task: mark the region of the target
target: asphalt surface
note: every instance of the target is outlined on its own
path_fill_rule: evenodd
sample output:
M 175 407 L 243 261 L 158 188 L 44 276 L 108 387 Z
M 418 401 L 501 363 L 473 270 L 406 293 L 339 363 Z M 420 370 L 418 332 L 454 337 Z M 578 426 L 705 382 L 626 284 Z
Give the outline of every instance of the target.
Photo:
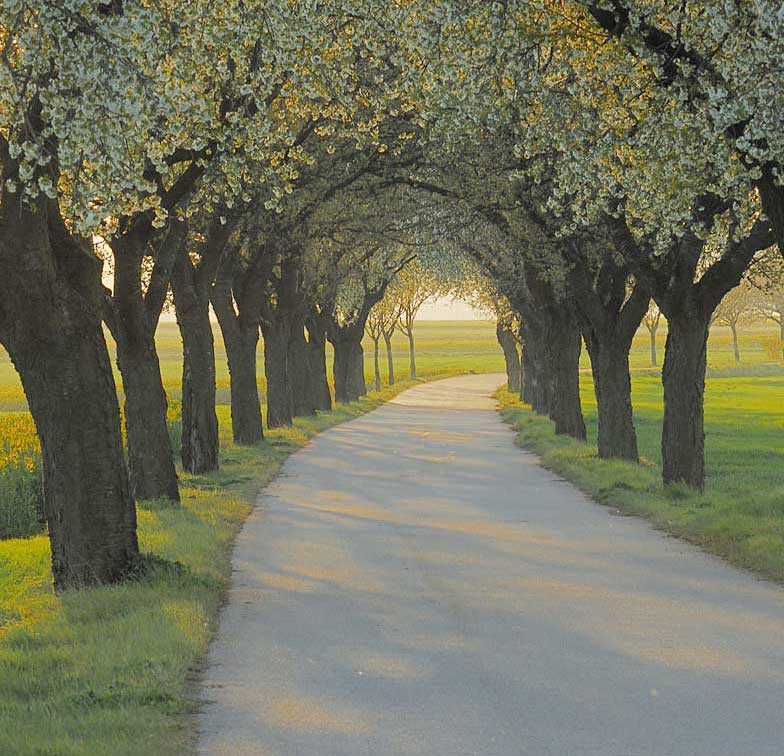
M 656 531 L 642 520 L 614 515 L 540 467 L 534 457 L 513 446 L 513 433 L 501 423 L 490 396 L 502 376 L 471 376 L 422 385 L 366 416 L 326 432 L 286 462 L 282 475 L 263 493 L 237 544 L 233 585 L 203 683 L 204 705 L 199 718 L 199 753 L 238 756 L 469 756 L 782 756 L 784 752 L 784 591 Z

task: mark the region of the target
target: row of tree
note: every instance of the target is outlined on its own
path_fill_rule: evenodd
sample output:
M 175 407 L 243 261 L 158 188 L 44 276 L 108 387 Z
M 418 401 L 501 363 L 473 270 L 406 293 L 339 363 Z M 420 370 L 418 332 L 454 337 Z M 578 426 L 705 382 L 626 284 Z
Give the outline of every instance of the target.
M 399 272 L 393 281 L 384 298 L 373 307 L 367 320 L 366 329 L 367 336 L 372 340 L 374 352 L 374 383 L 376 391 L 381 391 L 380 343 L 383 338 L 386 350 L 388 385 L 394 385 L 395 379 L 392 346 L 392 337 L 396 331 L 407 337 L 409 352 L 409 377 L 413 380 L 417 378 L 414 326 L 417 317 L 422 307 L 427 301 L 448 293 L 448 287 L 435 271 L 427 268 L 416 260 Z
M 324 344 L 333 343 L 335 399 L 346 402 L 365 392 L 361 342 L 370 314 L 398 273 L 416 257 L 442 280 L 462 285 L 479 277 L 507 304 L 515 335 L 522 343 L 522 390 L 535 409 L 553 417 L 557 432 L 585 437 L 577 368 L 583 340 L 591 357 L 598 407 L 600 455 L 637 460 L 628 363 L 630 343 L 652 300 L 669 323 L 664 362 L 663 480 L 704 486 L 703 398 L 707 333 L 714 313 L 760 252 L 784 241 L 784 130 L 781 126 L 784 30 L 777 0 L 733 3 L 668 3 L 663 0 L 560 0 L 553 2 L 462 0 L 337 0 L 271 4 L 257 0 L 172 0 L 19 0 L 0 7 L 0 341 L 17 367 L 40 438 L 55 583 L 59 588 L 121 579 L 138 557 L 134 498 L 178 498 L 176 470 L 166 427 L 167 402 L 153 336 L 170 291 L 184 342 L 182 460 L 187 470 L 205 471 L 218 464 L 209 306 L 218 317 L 229 359 L 233 433 L 236 443 L 255 443 L 263 434 L 254 358 L 260 332 L 264 337 L 269 426 L 328 406 Z M 124 393 L 127 463 L 122 440 L 119 405 L 102 328 L 104 322 L 115 340 Z M 112 259 L 112 290 L 103 288 L 94 238 Z

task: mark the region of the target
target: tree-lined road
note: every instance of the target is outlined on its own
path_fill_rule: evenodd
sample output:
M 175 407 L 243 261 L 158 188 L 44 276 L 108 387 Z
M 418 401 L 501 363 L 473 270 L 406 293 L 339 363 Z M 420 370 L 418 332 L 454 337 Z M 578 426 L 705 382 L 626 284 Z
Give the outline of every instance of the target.
M 263 493 L 237 544 L 233 584 L 205 675 L 199 753 L 270 756 L 469 756 L 781 756 L 784 740 L 784 592 L 678 541 L 664 536 L 639 519 L 616 517 L 540 467 L 534 457 L 513 446 L 511 432 L 498 418 L 491 395 L 502 376 L 467 376 L 419 386 L 366 416 L 326 432 L 288 460 L 280 477 Z

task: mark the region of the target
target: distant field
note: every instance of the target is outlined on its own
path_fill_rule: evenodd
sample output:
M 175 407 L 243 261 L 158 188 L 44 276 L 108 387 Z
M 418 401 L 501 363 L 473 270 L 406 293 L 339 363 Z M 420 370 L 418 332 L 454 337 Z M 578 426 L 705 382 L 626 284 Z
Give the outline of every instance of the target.
M 784 407 L 784 367 L 778 358 L 778 335 L 775 328 L 755 324 L 740 331 L 741 366 L 735 367 L 729 328 L 716 327 L 712 330 L 708 351 L 709 373 L 706 397 L 707 402 L 709 483 L 711 478 L 713 442 L 729 433 L 728 443 L 743 447 L 743 430 L 750 416 L 761 416 L 774 425 L 781 424 Z M 504 368 L 502 354 L 496 342 L 494 324 L 488 321 L 422 321 L 416 326 L 417 365 L 419 377 L 466 372 L 501 372 Z M 35 455 L 28 453 L 36 447 L 35 435 L 19 380 L 5 352 L 0 351 L 0 468 L 10 463 L 30 466 Z M 661 399 L 661 390 L 658 369 L 651 369 L 648 332 L 641 329 L 634 341 L 631 363 L 634 379 L 633 393 L 643 452 L 650 459 L 657 460 Z M 181 345 L 176 323 L 169 321 L 161 323 L 157 340 L 164 383 L 170 398 L 180 398 L 181 364 Z M 225 427 L 228 423 L 229 377 L 221 337 L 216 325 L 216 372 L 218 391 L 219 415 Z M 402 335 L 396 334 L 393 340 L 395 370 L 398 380 L 408 376 L 408 342 Z M 582 382 L 588 429 L 594 429 L 595 415 L 589 376 L 585 375 Z M 372 342 L 365 340 L 365 372 L 368 385 L 373 379 Z M 663 359 L 666 329 L 662 326 L 657 335 L 659 367 Z M 264 396 L 263 349 L 259 346 L 259 388 Z M 380 357 L 382 380 L 387 381 L 386 356 L 382 342 Z M 591 368 L 588 357 L 584 350 L 581 365 L 586 374 Z M 328 370 L 331 370 L 331 350 L 328 346 Z
M 495 372 L 503 369 L 503 359 L 495 339 L 495 325 L 488 321 L 422 321 L 416 327 L 418 371 L 424 376 L 458 371 Z M 728 327 L 715 327 L 711 333 L 708 356 L 709 369 L 714 372 L 737 374 L 751 373 L 755 375 L 784 373 L 780 360 L 771 355 L 776 353 L 778 336 L 775 327 L 756 325 L 740 330 L 741 367 L 735 369 L 731 337 Z M 164 383 L 169 396 L 180 397 L 181 363 L 181 343 L 175 322 L 161 322 L 157 339 Z M 26 410 L 26 402 L 17 375 L 5 352 L 0 347 L 0 412 Z M 228 403 L 229 378 L 223 345 L 216 325 L 216 374 L 220 403 Z M 631 357 L 632 371 L 643 371 L 651 369 L 648 333 L 642 329 L 635 339 Z M 396 375 L 403 378 L 408 372 L 408 347 L 406 338 L 397 333 L 393 340 L 394 358 Z M 366 339 L 365 344 L 367 383 L 373 380 L 372 342 Z M 659 367 L 663 359 L 666 328 L 662 326 L 657 335 Z M 263 345 L 259 344 L 259 382 L 263 393 L 265 385 L 262 368 Z M 386 378 L 386 358 L 382 342 L 381 349 L 381 373 Z M 588 356 L 584 352 L 581 366 L 589 368 Z M 328 347 L 328 361 L 331 370 L 331 351 Z

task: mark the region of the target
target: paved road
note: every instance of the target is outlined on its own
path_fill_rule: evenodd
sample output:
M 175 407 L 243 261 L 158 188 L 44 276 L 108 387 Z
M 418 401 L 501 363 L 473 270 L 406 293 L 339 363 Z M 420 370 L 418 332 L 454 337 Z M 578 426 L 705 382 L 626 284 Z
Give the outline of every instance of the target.
M 327 432 L 287 461 L 283 475 L 265 492 L 241 536 L 236 550 L 234 583 L 211 654 L 204 687 L 205 706 L 200 717 L 200 753 L 237 756 L 408 756 L 782 756 L 784 752 L 784 592 L 654 531 L 643 521 L 613 515 L 537 465 L 535 458 L 512 446 L 512 434 L 499 420 L 489 396 L 500 376 L 472 376 L 423 385 L 368 415 Z

